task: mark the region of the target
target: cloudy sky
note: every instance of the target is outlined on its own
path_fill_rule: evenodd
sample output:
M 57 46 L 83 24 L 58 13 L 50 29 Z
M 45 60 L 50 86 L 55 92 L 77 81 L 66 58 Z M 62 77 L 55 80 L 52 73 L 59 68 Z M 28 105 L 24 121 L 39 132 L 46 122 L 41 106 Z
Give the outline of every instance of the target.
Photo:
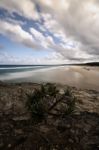
M 50 64 L 73 63 L 80 63 L 94 61 L 99 61 L 99 0 L 19 0 L 0 0 L 0 64 Z

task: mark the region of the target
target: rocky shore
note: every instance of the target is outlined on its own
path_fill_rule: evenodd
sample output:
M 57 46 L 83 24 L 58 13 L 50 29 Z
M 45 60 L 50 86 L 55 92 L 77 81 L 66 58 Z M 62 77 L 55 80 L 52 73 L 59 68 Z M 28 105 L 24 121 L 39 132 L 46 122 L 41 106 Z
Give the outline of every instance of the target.
M 0 82 L 0 150 L 22 150 L 20 149 L 27 150 L 99 150 L 99 92 L 94 90 L 87 90 L 77 89 L 73 87 L 69 87 L 65 85 L 53 84 L 43 84 L 43 85 L 31 83 L 4 83 Z

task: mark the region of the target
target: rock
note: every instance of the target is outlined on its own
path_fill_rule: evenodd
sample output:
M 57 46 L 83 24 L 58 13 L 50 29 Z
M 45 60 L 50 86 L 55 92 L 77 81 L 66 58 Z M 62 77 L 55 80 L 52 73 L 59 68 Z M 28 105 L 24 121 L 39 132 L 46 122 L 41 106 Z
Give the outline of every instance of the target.
M 12 145 L 10 144 L 8 144 L 8 148 L 11 148 Z
M 16 116 L 13 118 L 11 118 L 15 121 L 18 121 L 27 120 L 25 121 L 30 120 L 30 114 L 29 114 L 25 116 L 23 115 L 24 116 L 20 115 L 22 116 Z
M 64 89 L 60 89 L 59 92 L 59 94 L 64 95 L 62 94 L 66 94 L 65 93 Z
M 23 134 L 24 133 L 22 129 L 15 129 L 15 134 Z

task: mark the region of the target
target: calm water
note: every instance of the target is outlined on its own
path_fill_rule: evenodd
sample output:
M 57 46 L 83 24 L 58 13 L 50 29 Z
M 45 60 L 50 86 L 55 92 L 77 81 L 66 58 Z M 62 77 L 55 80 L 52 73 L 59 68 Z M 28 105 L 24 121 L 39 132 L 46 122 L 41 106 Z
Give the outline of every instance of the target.
M 38 82 L 36 83 L 48 82 L 65 84 L 78 87 L 79 88 L 86 88 L 95 89 L 99 90 L 99 67 L 92 67 L 74 66 L 64 66 L 60 67 L 56 66 L 50 67 L 52 66 L 0 66 L 0 79 L 1 81 L 12 82 Z

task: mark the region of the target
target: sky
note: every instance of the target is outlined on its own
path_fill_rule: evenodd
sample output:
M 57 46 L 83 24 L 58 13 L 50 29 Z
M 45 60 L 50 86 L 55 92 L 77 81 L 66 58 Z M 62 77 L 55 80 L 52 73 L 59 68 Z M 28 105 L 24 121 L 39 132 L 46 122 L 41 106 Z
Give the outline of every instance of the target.
M 99 0 L 19 0 L 0 0 L 0 64 L 62 64 L 81 63 L 99 61 Z

